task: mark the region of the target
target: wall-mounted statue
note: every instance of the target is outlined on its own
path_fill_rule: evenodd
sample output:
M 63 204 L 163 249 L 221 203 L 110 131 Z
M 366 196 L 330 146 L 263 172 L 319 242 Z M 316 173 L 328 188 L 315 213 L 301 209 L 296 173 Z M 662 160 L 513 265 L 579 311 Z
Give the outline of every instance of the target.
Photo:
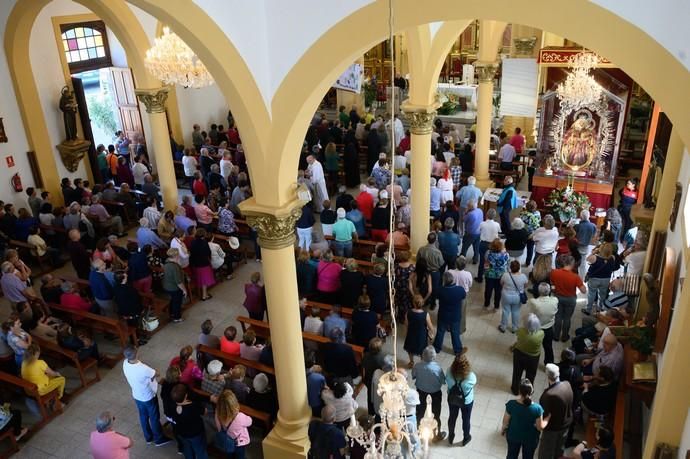
M 66 141 L 73 141 L 77 140 L 77 123 L 76 119 L 78 107 L 74 95 L 73 91 L 70 90 L 68 86 L 64 86 L 61 91 L 61 97 L 59 103 L 59 108 L 63 113 L 63 117 L 65 128 Z

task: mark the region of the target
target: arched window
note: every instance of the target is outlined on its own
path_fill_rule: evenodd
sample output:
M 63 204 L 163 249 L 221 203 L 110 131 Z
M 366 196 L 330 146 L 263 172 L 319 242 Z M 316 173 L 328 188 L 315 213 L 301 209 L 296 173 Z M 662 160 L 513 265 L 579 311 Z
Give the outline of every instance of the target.
M 67 24 L 61 24 L 61 36 L 66 59 L 71 73 L 76 73 L 111 66 L 111 61 L 105 25 L 102 21 L 92 21 L 88 22 Z

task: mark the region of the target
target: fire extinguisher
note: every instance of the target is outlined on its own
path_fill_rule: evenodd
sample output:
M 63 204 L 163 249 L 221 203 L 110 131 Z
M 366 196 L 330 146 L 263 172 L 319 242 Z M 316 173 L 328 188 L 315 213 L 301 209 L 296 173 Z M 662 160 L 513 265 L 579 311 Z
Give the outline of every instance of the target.
M 22 192 L 23 188 L 21 180 L 19 173 L 16 173 L 12 176 L 11 181 L 11 185 L 15 192 Z

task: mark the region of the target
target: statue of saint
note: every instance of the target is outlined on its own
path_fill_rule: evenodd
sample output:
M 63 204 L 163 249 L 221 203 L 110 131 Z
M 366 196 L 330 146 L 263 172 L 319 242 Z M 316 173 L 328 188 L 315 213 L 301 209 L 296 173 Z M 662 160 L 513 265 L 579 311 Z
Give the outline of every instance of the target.
M 74 93 L 66 86 L 61 89 L 61 97 L 59 103 L 59 107 L 63 114 L 64 126 L 65 124 L 66 141 L 73 141 L 77 139 L 77 125 L 76 118 L 78 106 L 74 97 Z
M 594 130 L 595 123 L 590 114 L 578 113 L 577 118 L 566 132 L 563 138 L 563 142 L 561 152 L 561 157 L 564 163 L 572 169 L 577 170 L 581 169 L 589 165 L 592 161 L 596 153 L 597 140 Z

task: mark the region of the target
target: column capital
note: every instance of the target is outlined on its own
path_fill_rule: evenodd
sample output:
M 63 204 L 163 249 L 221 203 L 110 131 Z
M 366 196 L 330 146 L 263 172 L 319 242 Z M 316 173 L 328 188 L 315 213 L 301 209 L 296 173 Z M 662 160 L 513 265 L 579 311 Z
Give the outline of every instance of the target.
M 412 134 L 421 135 L 430 134 L 433 129 L 433 122 L 437 113 L 437 109 L 441 104 L 437 101 L 429 105 L 419 105 L 411 103 L 408 98 L 401 106 L 403 114 L 410 124 L 410 130 Z
M 302 212 L 301 210 L 305 202 L 298 199 L 294 200 L 280 208 L 269 207 L 258 204 L 254 198 L 250 198 L 239 204 L 242 215 L 246 218 L 248 224 L 258 232 L 258 240 L 261 247 L 268 249 L 279 249 L 287 247 L 294 246 L 295 240 L 295 226 L 296 222 L 300 217 Z
M 478 75 L 478 79 L 480 83 L 488 83 L 493 82 L 496 73 L 498 69 L 498 62 L 490 62 L 476 61 L 474 65 Z
M 137 97 L 146 107 L 146 112 L 150 114 L 157 113 L 165 113 L 165 106 L 170 88 L 165 86 L 159 88 L 143 89 L 135 89 L 135 93 Z

